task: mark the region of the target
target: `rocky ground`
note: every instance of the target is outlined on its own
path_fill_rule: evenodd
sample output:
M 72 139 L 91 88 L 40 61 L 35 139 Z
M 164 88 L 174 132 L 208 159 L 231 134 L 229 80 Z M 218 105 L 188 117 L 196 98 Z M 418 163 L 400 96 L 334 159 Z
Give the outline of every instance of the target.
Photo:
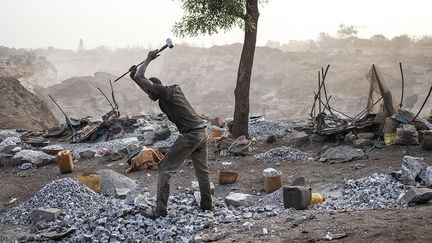
M 406 207 L 399 204 L 397 198 L 409 188 L 389 175 L 390 172 L 400 170 L 404 156 L 424 157 L 425 164 L 431 166 L 432 151 L 423 150 L 417 146 L 388 146 L 381 149 L 365 150 L 368 156 L 355 161 L 331 164 L 318 161 L 318 154 L 324 146 L 335 147 L 337 142 L 308 142 L 292 148 L 290 139 L 282 133 L 273 144 L 267 144 L 262 138 L 251 144 L 251 155 L 243 157 L 228 156 L 224 157 L 212 152 L 216 150 L 215 145 L 210 145 L 209 161 L 211 172 L 210 177 L 215 186 L 214 199 L 215 211 L 203 212 L 197 208 L 195 191 L 191 184 L 195 177 L 191 163 L 186 161 L 172 177 L 169 216 L 165 220 L 152 221 L 144 218 L 139 214 L 140 205 L 154 203 L 157 175 L 156 170 L 139 170 L 125 176 L 137 181 L 137 189 L 126 198 L 113 198 L 98 195 L 74 181 L 74 177 L 85 171 L 98 171 L 102 169 L 111 169 L 123 175 L 127 165 L 125 158 L 109 162 L 104 156 L 77 160 L 74 173 L 60 175 L 59 168 L 54 164 L 23 170 L 16 166 L 7 165 L 1 168 L 0 197 L 2 217 L 0 242 L 9 242 L 19 239 L 42 239 L 36 233 L 51 228 L 59 230 L 74 229 L 63 241 L 85 241 L 92 238 L 103 242 L 108 239 L 120 241 L 138 239 L 158 241 L 183 241 L 208 239 L 223 242 L 311 242 L 329 240 L 352 242 L 364 241 L 381 242 L 431 242 L 432 236 L 429 231 L 432 220 L 431 204 Z M 282 172 L 283 184 L 288 185 L 298 176 L 303 176 L 313 192 L 322 193 L 327 199 L 323 205 L 309 207 L 305 210 L 284 209 L 281 200 L 281 190 L 267 195 L 263 190 L 263 170 L 270 167 Z M 27 224 L 29 211 L 40 206 L 61 208 L 60 220 L 53 224 Z M 239 206 L 228 206 L 224 200 L 232 192 L 251 195 L 247 202 Z M 219 170 L 235 171 L 240 175 L 234 184 L 218 185 Z M 10 198 L 17 198 L 16 202 L 6 206 Z

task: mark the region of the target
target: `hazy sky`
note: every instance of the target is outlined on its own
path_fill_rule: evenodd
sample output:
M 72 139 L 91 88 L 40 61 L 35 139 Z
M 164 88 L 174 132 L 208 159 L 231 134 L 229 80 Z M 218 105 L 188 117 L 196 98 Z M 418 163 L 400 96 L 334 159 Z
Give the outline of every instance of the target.
M 199 45 L 209 46 L 215 44 L 226 44 L 243 41 L 243 33 L 237 29 L 230 32 L 208 37 L 184 38 L 175 38 L 171 32 L 174 22 L 180 20 L 183 13 L 180 2 L 171 0 L 0 0 L 0 45 L 11 47 L 35 48 L 52 46 L 60 48 L 76 49 L 80 38 L 84 40 L 85 46 L 90 48 L 102 45 L 113 47 L 139 46 L 146 46 L 159 47 L 167 37 L 171 37 L 175 43 L 187 42 Z M 359 36 L 368 38 L 374 34 L 383 34 L 390 38 L 398 35 L 405 34 L 415 37 L 432 34 L 432 0 L 315 0 L 269 0 L 267 4 L 261 6 L 258 30 L 258 45 L 263 45 L 269 40 L 278 41 L 282 43 L 292 40 L 316 39 L 321 31 L 334 36 L 341 23 L 358 26 Z

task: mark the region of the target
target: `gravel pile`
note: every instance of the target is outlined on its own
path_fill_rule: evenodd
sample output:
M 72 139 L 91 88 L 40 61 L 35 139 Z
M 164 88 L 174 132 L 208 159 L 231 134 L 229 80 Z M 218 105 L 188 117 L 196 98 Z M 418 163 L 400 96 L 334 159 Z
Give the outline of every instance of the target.
M 249 136 L 251 137 L 255 137 L 258 139 L 266 139 L 267 137 L 272 135 L 277 137 L 278 138 L 282 137 L 289 133 L 293 131 L 294 127 L 294 125 L 290 123 L 285 122 L 271 121 L 261 120 L 257 120 L 255 121 L 251 121 L 249 124 Z
M 40 207 L 61 209 L 62 213 L 56 222 L 39 222 L 34 226 L 37 230 L 48 231 L 60 228 L 76 228 L 74 232 L 61 240 L 69 242 L 86 242 L 94 240 L 101 242 L 115 241 L 130 242 L 135 240 L 150 241 L 161 241 L 188 242 L 200 235 L 203 229 L 217 227 L 218 224 L 234 223 L 238 225 L 247 220 L 259 220 L 264 217 L 277 216 L 281 211 L 270 206 L 262 207 L 227 207 L 221 197 L 213 200 L 214 211 L 203 211 L 199 209 L 194 196 L 194 191 L 188 188 L 170 197 L 169 208 L 167 217 L 158 219 L 154 221 L 143 217 L 140 210 L 155 202 L 155 198 L 150 195 L 147 188 L 142 188 L 143 194 L 131 196 L 123 200 L 100 196 L 81 184 L 69 178 L 54 181 L 47 185 L 27 202 L 0 215 L 0 222 L 12 224 L 29 224 L 29 216 L 33 208 Z M 37 240 L 42 240 L 39 235 L 31 234 L 27 236 Z
M 356 180 L 347 180 L 341 195 L 344 197 L 340 201 L 335 198 L 326 199 L 325 203 L 320 205 L 315 206 L 315 209 L 322 210 L 334 210 L 347 208 L 362 209 L 387 208 L 394 208 L 399 206 L 397 201 L 400 195 L 406 191 L 406 190 L 403 184 L 399 182 L 391 176 L 386 174 L 376 174 Z
M 311 207 L 312 210 L 324 211 L 328 211 L 344 209 L 355 209 L 359 210 L 364 209 L 387 208 L 393 208 L 401 206 L 397 201 L 400 195 L 406 191 L 405 186 L 391 176 L 386 174 L 376 174 L 356 180 L 346 180 L 344 187 L 341 193 L 343 198 L 331 197 L 327 197 L 325 202 Z M 274 192 L 263 196 L 259 202 L 262 205 L 270 205 L 276 207 L 283 208 L 283 191 L 282 188 Z
M 261 160 L 288 160 L 286 161 L 295 160 L 305 160 L 308 156 L 303 152 L 299 150 L 292 147 L 283 146 L 281 147 L 275 148 L 263 153 L 257 154 L 253 156 L 254 159 Z
M 65 149 L 71 150 L 73 155 L 76 159 L 79 159 L 80 157 L 79 153 L 85 151 L 92 151 L 98 153 L 101 149 L 105 148 L 109 151 L 111 151 L 116 152 L 129 146 L 140 142 L 138 140 L 136 137 L 131 137 L 129 138 L 119 139 L 102 142 L 96 143 L 63 143 L 54 145 L 50 145 L 43 148 L 43 150 L 49 150 L 54 148 L 54 146 L 58 147 L 59 146 L 63 147 Z

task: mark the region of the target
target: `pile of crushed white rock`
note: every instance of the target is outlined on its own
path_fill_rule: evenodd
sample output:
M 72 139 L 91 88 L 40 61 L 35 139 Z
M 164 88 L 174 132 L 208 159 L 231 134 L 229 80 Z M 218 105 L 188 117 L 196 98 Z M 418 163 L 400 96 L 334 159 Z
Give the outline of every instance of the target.
M 264 217 L 275 216 L 280 212 L 272 207 L 256 207 L 251 205 L 252 195 L 235 193 L 228 196 L 225 200 L 221 198 L 215 198 L 213 202 L 215 209 L 211 211 L 203 211 L 199 209 L 196 197 L 196 190 L 188 188 L 181 192 L 170 197 L 169 208 L 169 213 L 167 217 L 155 220 L 151 220 L 142 216 L 141 211 L 150 205 L 154 204 L 155 200 L 146 188 L 140 189 L 144 193 L 135 195 L 130 195 L 124 199 L 115 198 L 99 195 L 80 183 L 69 178 L 53 181 L 47 185 L 28 201 L 12 209 L 1 214 L 0 222 L 11 224 L 27 224 L 31 223 L 35 233 L 25 236 L 22 240 L 29 240 L 60 239 L 75 242 L 84 242 L 95 240 L 100 242 L 141 240 L 146 241 L 164 241 L 172 240 L 178 242 L 188 242 L 201 239 L 203 229 L 211 229 L 214 237 L 221 237 L 216 225 L 231 223 L 242 223 L 246 220 L 259 220 Z M 40 215 L 45 215 L 41 221 Z
M 328 196 L 324 203 L 315 205 L 310 209 L 321 211 L 331 211 L 345 209 L 363 209 L 386 208 L 393 208 L 401 206 L 398 200 L 401 195 L 406 192 L 405 186 L 390 175 L 384 174 L 376 174 L 356 180 L 346 180 L 343 188 L 340 192 L 342 197 L 332 196 Z M 262 205 L 272 205 L 276 207 L 283 207 L 283 193 L 282 188 L 265 196 L 259 200 Z
M 265 139 L 269 136 L 275 136 L 276 138 L 280 138 L 286 135 L 294 130 L 294 126 L 292 123 L 284 122 L 277 121 L 265 120 L 262 118 L 255 120 L 251 120 L 249 124 L 249 136 L 251 137 L 255 137 L 258 139 Z
M 325 203 L 316 205 L 315 210 L 335 210 L 351 208 L 352 209 L 364 209 L 387 208 L 395 208 L 401 206 L 398 200 L 401 194 L 406 192 L 405 186 L 390 175 L 386 174 L 381 174 L 375 173 L 373 175 L 355 180 L 346 180 L 342 193 L 342 198 L 341 200 L 335 197 L 330 197 L 326 199 Z

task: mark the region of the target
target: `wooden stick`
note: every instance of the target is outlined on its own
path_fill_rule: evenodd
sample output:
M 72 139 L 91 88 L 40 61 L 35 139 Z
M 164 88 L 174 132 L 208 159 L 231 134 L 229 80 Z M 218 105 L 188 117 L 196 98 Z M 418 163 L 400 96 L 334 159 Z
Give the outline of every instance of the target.
M 399 106 L 401 107 L 403 106 L 404 90 L 404 76 L 401 62 L 399 62 L 400 69 L 402 81 L 402 89 L 401 98 Z
M 360 112 L 359 114 L 354 117 L 354 119 L 355 119 L 360 116 L 364 114 L 368 110 L 374 106 L 380 101 L 384 98 L 380 97 L 380 99 L 379 99 L 373 104 L 369 107 L 367 107 Z
M 64 115 L 66 120 L 66 124 L 72 129 L 73 133 L 74 134 L 75 134 L 75 130 L 72 125 L 72 122 L 71 122 L 69 117 L 67 115 L 59 105 L 49 93 L 48 95 L 51 99 Z
M 420 109 L 416 115 L 412 120 L 412 122 L 415 121 L 415 120 L 418 116 L 424 107 L 426 103 L 429 98 L 432 91 L 432 85 L 430 88 L 427 96 Z
M 318 71 L 318 99 L 321 100 L 321 86 L 322 88 L 321 82 L 321 78 L 320 71 Z M 321 106 L 321 101 L 319 104 L 319 113 L 320 115 L 322 111 Z
M 324 71 L 323 67 L 322 70 L 322 84 L 324 91 L 327 105 L 329 109 L 329 111 L 334 117 L 334 115 L 331 110 L 331 108 L 329 104 L 329 102 L 330 98 L 328 98 L 326 89 L 325 80 L 328 70 L 330 66 L 331 65 L 327 65 L 325 72 Z

